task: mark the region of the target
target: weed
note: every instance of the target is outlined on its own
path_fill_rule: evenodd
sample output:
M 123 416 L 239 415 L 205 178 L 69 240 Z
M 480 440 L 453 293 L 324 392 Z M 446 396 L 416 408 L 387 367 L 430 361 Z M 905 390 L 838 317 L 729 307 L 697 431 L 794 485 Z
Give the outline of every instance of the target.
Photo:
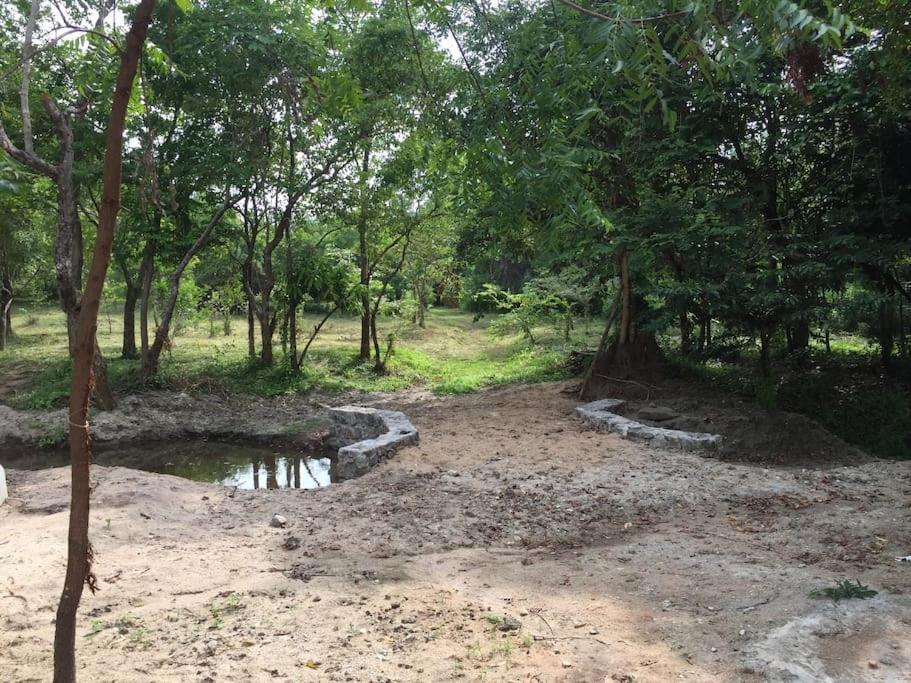
M 240 595 L 232 592 L 224 596 L 224 600 L 220 604 L 217 600 L 213 600 L 209 607 L 210 614 L 212 619 L 211 629 L 218 629 L 222 627 L 224 623 L 224 615 L 232 613 L 242 609 L 244 605 L 240 601 Z
M 836 602 L 847 599 L 868 599 L 876 596 L 878 592 L 864 585 L 859 580 L 851 581 L 846 579 L 839 582 L 833 587 L 829 587 L 813 590 L 809 595 L 814 598 L 829 598 Z

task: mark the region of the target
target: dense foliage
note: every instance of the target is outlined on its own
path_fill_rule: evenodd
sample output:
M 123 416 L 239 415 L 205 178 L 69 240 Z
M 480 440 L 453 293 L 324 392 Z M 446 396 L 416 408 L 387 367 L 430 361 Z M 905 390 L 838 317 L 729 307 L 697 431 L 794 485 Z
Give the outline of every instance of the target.
M 482 315 L 500 313 L 493 331 L 519 331 L 532 346 L 542 324 L 567 338 L 577 319 L 602 316 L 607 325 L 594 365 L 616 377 L 650 374 L 670 362 L 694 372 L 733 363 L 763 401 L 802 402 L 828 363 L 872 367 L 875 358 L 890 383 L 908 367 L 907 310 L 911 302 L 911 128 L 911 36 L 904 2 L 849 0 L 842 2 L 629 0 L 610 3 L 441 1 L 204 0 L 159 3 L 131 100 L 123 181 L 123 205 L 106 296 L 124 302 L 123 352 L 148 380 L 160 373 L 161 356 L 190 321 L 208 319 L 212 335 L 230 332 L 233 315 L 245 315 L 250 362 L 305 373 L 309 347 L 331 315 L 360 317 L 359 359 L 382 373 L 394 356 L 397 326 L 383 333 L 376 322 L 389 317 L 422 327 L 428 307 L 461 306 Z M 0 9 L 0 114 L 10 151 L 0 161 L 0 350 L 17 327 L 16 302 L 59 300 L 69 311 L 61 275 L 61 234 L 83 249 L 82 224 L 91 234 L 99 209 L 104 99 L 111 87 L 121 29 L 108 4 L 20 2 Z M 71 188 L 78 211 L 68 225 L 61 221 L 61 183 L 15 154 L 14 147 L 56 164 L 65 147 L 48 101 L 67 116 L 74 151 Z M 84 259 L 76 259 L 70 283 L 78 298 Z M 25 40 L 31 8 L 38 8 L 33 39 Z M 303 313 L 319 313 L 317 325 L 301 324 Z

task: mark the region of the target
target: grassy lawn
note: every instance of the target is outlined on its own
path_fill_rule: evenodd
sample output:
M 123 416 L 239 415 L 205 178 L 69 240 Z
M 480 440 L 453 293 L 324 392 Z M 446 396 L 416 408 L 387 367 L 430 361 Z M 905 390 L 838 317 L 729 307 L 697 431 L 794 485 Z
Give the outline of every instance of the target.
M 121 359 L 122 315 L 118 305 L 108 305 L 99 316 L 98 335 L 115 391 L 122 393 L 147 388 L 169 388 L 189 391 L 238 392 L 269 396 L 306 392 L 313 389 L 384 391 L 420 386 L 441 394 L 472 392 L 480 387 L 511 382 L 544 381 L 565 376 L 563 365 L 569 349 L 598 343 L 601 321 L 580 322 L 567 342 L 553 330 L 540 329 L 533 348 L 518 335 L 494 336 L 487 330 L 495 315 L 473 322 L 473 314 L 449 309 L 430 310 L 425 329 L 393 319 L 380 320 L 380 339 L 394 331 L 396 338 L 395 349 L 385 374 L 374 373 L 371 363 L 361 364 L 356 357 L 359 340 L 359 318 L 338 316 L 330 320 L 312 345 L 302 372 L 293 374 L 283 358 L 280 342 L 276 342 L 276 366 L 268 369 L 247 357 L 246 319 L 233 318 L 230 334 L 224 335 L 220 320 L 211 330 L 207 319 L 187 324 L 174 336 L 171 353 L 163 353 L 160 376 L 150 385 L 140 383 L 138 361 Z M 69 371 L 63 315 L 53 306 L 15 308 L 13 322 L 15 336 L 0 357 L 0 400 L 15 407 L 50 407 L 62 405 L 68 393 Z M 319 316 L 306 314 L 300 328 L 306 335 Z

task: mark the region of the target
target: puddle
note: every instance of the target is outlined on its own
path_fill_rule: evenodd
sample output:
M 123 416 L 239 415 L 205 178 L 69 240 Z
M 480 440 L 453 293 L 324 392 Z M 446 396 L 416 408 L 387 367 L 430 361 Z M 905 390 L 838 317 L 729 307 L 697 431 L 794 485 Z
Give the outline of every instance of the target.
M 336 480 L 334 452 L 298 453 L 279 453 L 263 446 L 230 444 L 210 441 L 181 441 L 109 447 L 97 447 L 93 460 L 96 464 L 127 467 L 146 471 L 173 475 L 197 481 L 219 483 L 248 490 L 289 488 L 310 489 L 326 486 Z M 64 450 L 46 451 L 30 450 L 3 456 L 3 466 L 13 469 L 42 469 L 68 465 L 68 453 Z

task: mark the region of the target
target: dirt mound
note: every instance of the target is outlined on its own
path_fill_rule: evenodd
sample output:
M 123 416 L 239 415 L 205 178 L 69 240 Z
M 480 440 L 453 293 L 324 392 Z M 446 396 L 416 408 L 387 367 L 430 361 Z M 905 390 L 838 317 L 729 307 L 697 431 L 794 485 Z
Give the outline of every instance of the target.
M 868 455 L 834 435 L 813 420 L 802 415 L 778 410 L 767 410 L 747 401 L 730 396 L 698 384 L 676 380 L 662 382 L 661 387 L 631 383 L 625 389 L 615 384 L 609 396 L 628 400 L 622 414 L 646 424 L 685 431 L 721 434 L 725 440 L 719 456 L 727 460 L 782 465 L 842 464 L 862 462 L 871 459 Z

